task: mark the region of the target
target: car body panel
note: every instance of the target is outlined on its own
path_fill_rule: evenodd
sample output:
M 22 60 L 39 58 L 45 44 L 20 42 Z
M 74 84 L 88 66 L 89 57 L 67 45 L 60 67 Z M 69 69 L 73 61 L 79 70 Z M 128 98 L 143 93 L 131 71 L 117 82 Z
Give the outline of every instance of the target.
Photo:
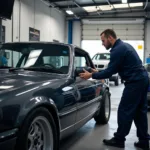
M 104 84 L 99 80 L 90 79 L 88 80 L 84 80 L 79 77 L 75 75 L 75 64 L 74 64 L 76 52 L 77 54 L 85 57 L 90 67 L 94 68 L 94 64 L 90 58 L 88 53 L 80 49 L 80 48 L 65 44 L 65 46 L 68 46 L 70 53 L 69 61 L 68 72 L 63 74 L 47 72 L 35 70 L 16 69 L 4 68 L 0 69 L 1 74 L 0 75 L 0 134 L 13 129 L 19 129 L 25 120 L 27 116 L 29 116 L 32 111 L 39 107 L 43 107 L 47 108 L 50 112 L 55 111 L 54 119 L 56 124 L 58 124 L 58 130 L 60 133 L 60 140 L 73 132 L 85 123 L 94 116 L 100 106 L 102 98 L 102 94 L 108 86 Z M 41 43 L 46 44 L 53 45 L 53 43 Z M 12 45 L 15 43 L 10 43 L 8 44 Z M 56 43 L 60 46 L 64 44 L 60 44 Z M 17 134 L 12 138 L 14 138 L 18 135 Z M 21 45 L 23 43 L 17 43 Z

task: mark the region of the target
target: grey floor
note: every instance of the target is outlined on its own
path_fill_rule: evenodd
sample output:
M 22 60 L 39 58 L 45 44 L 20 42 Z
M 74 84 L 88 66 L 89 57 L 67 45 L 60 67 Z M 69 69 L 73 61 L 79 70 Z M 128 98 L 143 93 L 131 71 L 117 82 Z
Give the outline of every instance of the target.
M 60 150 L 121 150 L 123 149 L 110 147 L 103 145 L 102 140 L 105 138 L 111 138 L 116 130 L 117 126 L 117 110 L 120 99 L 124 86 L 123 84 L 119 84 L 117 87 L 113 85 L 113 83 L 110 84 L 110 89 L 112 93 L 111 102 L 112 100 L 112 108 L 110 120 L 108 124 L 107 125 L 99 126 L 96 125 L 94 120 L 93 119 L 86 124 L 80 129 L 75 133 L 62 141 L 61 142 L 60 146 Z M 133 146 L 134 141 L 137 141 L 136 133 L 136 129 L 134 125 L 135 124 L 133 124 L 129 134 L 126 138 L 126 141 L 124 150 L 139 150 Z M 148 113 L 149 125 L 150 123 L 150 110 Z M 150 132 L 150 126 L 149 128 L 149 134 Z

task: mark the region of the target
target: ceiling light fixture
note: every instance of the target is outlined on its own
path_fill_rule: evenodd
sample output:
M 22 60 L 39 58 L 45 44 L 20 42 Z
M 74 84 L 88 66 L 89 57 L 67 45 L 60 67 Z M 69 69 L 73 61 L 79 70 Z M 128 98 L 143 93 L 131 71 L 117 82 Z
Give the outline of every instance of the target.
M 122 3 L 127 3 L 127 0 L 122 0 Z
M 129 3 L 129 6 L 132 7 L 142 7 L 143 5 L 143 3 Z
M 75 14 L 70 10 L 66 10 L 66 13 L 70 15 L 71 15 Z
M 97 10 L 95 6 L 89 6 L 85 7 L 81 7 L 88 12 L 96 12 Z

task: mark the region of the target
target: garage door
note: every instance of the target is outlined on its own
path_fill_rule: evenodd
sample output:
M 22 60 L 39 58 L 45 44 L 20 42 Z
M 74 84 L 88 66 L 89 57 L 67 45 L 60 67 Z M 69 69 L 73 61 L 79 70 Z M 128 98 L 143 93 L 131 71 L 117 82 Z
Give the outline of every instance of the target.
M 108 28 L 113 29 L 116 33 L 118 38 L 122 39 L 123 40 L 144 40 L 144 22 L 143 22 L 136 24 L 130 24 L 132 23 L 128 24 L 129 23 L 121 24 L 117 24 L 119 23 L 115 24 L 116 23 L 111 24 L 87 24 L 83 22 L 82 27 L 82 40 L 99 40 L 100 38 L 100 33 L 104 30 Z

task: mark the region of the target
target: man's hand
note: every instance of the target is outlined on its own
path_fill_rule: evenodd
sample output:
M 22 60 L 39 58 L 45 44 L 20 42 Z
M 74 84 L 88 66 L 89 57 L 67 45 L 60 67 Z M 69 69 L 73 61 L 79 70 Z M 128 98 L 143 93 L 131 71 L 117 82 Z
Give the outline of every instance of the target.
M 92 73 L 90 73 L 84 69 L 83 68 L 84 73 L 80 73 L 79 75 L 81 78 L 88 79 L 92 77 Z
M 98 72 L 98 70 L 91 68 L 92 69 L 92 73 L 97 72 Z

